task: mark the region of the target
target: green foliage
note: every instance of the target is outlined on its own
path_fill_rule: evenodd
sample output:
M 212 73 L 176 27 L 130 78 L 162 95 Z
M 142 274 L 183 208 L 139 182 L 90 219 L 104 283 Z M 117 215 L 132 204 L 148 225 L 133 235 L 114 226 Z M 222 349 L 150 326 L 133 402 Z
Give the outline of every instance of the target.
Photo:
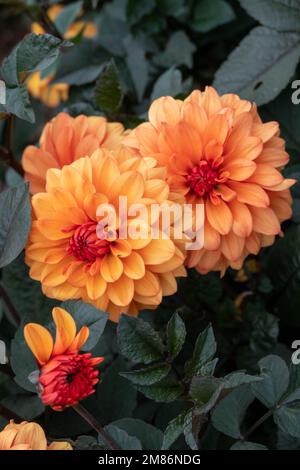
M 95 101 L 97 106 L 102 110 L 110 114 L 115 112 L 121 105 L 123 97 L 123 95 L 119 81 L 118 76 L 118 72 L 114 61 L 111 61 L 100 75 L 96 84 L 95 91 Z
M 123 314 L 118 325 L 118 339 L 120 350 L 125 357 L 135 362 L 141 362 L 145 364 L 161 359 L 164 352 L 164 346 L 159 335 L 150 325 L 139 318 L 134 318 L 124 315 Z
M 31 212 L 29 194 L 29 186 L 22 184 L 20 187 L 7 189 L 0 194 L 0 215 L 1 219 L 0 238 L 0 267 L 6 266 L 14 260 L 20 253 L 24 247 L 28 237 L 31 223 Z
M 24 38 L 13 50 L 10 54 L 4 61 L 1 69 L 1 73 L 6 85 L 6 99 L 5 112 L 14 114 L 19 118 L 33 122 L 35 119 L 33 110 L 31 106 L 27 89 L 24 82 L 30 72 L 41 71 L 49 67 L 58 57 L 61 48 L 72 46 L 70 42 L 61 40 L 49 34 L 39 35 L 31 33 Z
M 193 13 L 192 20 L 192 28 L 196 31 L 200 32 L 205 33 L 213 29 L 218 26 L 225 24 L 231 21 L 236 17 L 233 10 L 229 3 L 225 0 L 201 0 L 196 3 Z

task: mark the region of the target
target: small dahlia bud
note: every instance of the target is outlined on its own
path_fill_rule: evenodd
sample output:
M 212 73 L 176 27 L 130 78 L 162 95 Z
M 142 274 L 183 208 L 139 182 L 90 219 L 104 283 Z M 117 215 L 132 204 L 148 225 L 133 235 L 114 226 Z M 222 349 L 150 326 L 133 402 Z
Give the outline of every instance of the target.
M 60 411 L 67 407 L 75 405 L 89 395 L 93 394 L 95 390 L 95 386 L 99 381 L 98 377 L 99 373 L 94 367 L 103 361 L 102 357 L 93 358 L 90 353 L 80 354 L 80 349 L 88 339 L 89 333 L 89 328 L 84 325 L 76 335 L 76 325 L 74 320 L 70 314 L 61 308 L 55 307 L 52 312 L 53 317 L 56 327 L 56 337 L 55 344 L 49 331 L 41 325 L 33 323 L 27 324 L 24 329 L 24 334 L 26 342 L 37 360 L 40 372 L 38 380 L 38 388 L 40 397 L 43 403 L 51 407 L 55 410 Z

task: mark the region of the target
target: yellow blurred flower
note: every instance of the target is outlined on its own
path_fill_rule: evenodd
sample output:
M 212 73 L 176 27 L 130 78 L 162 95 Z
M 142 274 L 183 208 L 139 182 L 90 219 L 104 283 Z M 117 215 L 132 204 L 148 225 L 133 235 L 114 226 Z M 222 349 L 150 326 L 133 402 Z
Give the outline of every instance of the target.
M 30 75 L 26 82 L 29 93 L 35 98 L 38 99 L 47 106 L 51 108 L 55 108 L 62 102 L 68 100 L 69 90 L 69 85 L 65 83 L 52 83 L 54 76 L 52 75 L 42 78 L 40 72 L 35 72 Z M 71 24 L 64 35 L 64 39 L 72 39 L 78 35 L 83 30 L 83 36 L 87 38 L 93 38 L 97 33 L 97 26 L 93 23 L 80 20 Z M 54 5 L 48 9 L 47 13 L 49 18 L 54 22 L 64 7 L 61 5 Z M 45 34 L 46 32 L 42 26 L 39 23 L 35 22 L 31 26 L 31 32 L 38 34 Z
M 53 442 L 48 446 L 45 434 L 42 428 L 39 424 L 32 422 L 23 422 L 18 424 L 11 420 L 9 424 L 0 433 L 0 451 L 3 450 L 72 450 L 72 446 L 66 441 L 57 442 Z
M 42 79 L 40 72 L 35 72 L 31 74 L 26 83 L 28 91 L 34 98 L 38 99 L 47 106 L 51 108 L 55 108 L 62 102 L 68 100 L 69 89 L 69 85 L 65 83 L 57 83 L 51 84 L 53 78 L 52 74 Z
M 97 32 L 97 26 L 93 23 L 80 20 L 71 24 L 65 33 L 64 36 L 65 39 L 71 39 L 75 37 L 83 30 L 83 36 L 87 38 L 92 38 L 96 36 Z M 55 4 L 47 10 L 47 14 L 51 21 L 54 22 L 64 8 L 62 5 Z M 42 26 L 39 23 L 35 22 L 31 26 L 31 32 L 38 34 L 45 34 L 46 32 Z

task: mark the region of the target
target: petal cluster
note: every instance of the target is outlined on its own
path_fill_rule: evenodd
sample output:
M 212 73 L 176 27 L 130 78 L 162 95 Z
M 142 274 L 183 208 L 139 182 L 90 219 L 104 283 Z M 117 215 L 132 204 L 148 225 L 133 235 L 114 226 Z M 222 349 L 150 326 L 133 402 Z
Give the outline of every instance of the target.
M 31 145 L 26 147 L 22 158 L 22 162 L 25 173 L 25 179 L 30 182 L 31 193 L 41 192 L 45 190 L 46 173 L 51 168 L 61 168 L 65 165 L 69 164 L 78 159 L 87 155 L 91 155 L 95 150 L 101 147 L 111 149 L 116 149 L 120 147 L 124 128 L 120 123 L 108 123 L 104 117 L 92 116 L 88 117 L 80 115 L 73 119 L 69 114 L 61 112 L 46 125 L 41 135 L 38 147 Z
M 155 159 L 142 159 L 126 149 L 113 152 L 100 148 L 89 157 L 84 157 L 60 169 L 50 169 L 47 174 L 46 192 L 36 194 L 32 197 L 33 215 L 34 219 L 26 252 L 26 260 L 30 267 L 30 276 L 41 282 L 43 291 L 47 296 L 61 300 L 70 299 L 82 299 L 110 313 L 110 318 L 116 322 L 123 311 L 134 315 L 143 308 L 154 308 L 161 303 L 162 296 L 172 294 L 177 291 L 176 277 L 186 275 L 183 265 L 185 256 L 183 239 L 173 240 L 170 226 L 170 236 L 162 236 L 152 239 L 149 215 L 152 204 L 169 204 L 170 191 L 165 179 L 165 172 L 163 168 L 157 168 Z M 120 196 L 126 197 L 128 207 L 132 204 L 140 204 L 147 208 L 146 217 L 142 220 L 145 236 L 137 239 L 120 236 L 118 225 L 115 231 L 111 231 L 109 226 L 104 228 L 102 234 L 97 234 L 97 227 L 103 216 L 97 214 L 99 206 L 114 208 L 117 223 L 121 216 L 119 204 Z M 135 227 L 142 222 L 139 212 L 128 219 L 128 227 Z
M 200 273 L 206 273 L 212 270 L 225 271 L 227 267 L 240 268 L 247 254 L 257 254 L 261 247 L 272 245 L 276 235 L 281 233 L 280 224 L 291 217 L 291 197 L 289 189 L 294 181 L 283 177 L 281 170 L 289 162 L 289 157 L 285 150 L 285 142 L 280 136 L 278 122 L 263 123 L 259 116 L 255 105 L 231 93 L 220 97 L 212 87 L 207 87 L 204 92 L 195 91 L 184 101 L 163 97 L 153 102 L 149 111 L 149 121 L 137 127 L 124 140 L 124 144 L 139 152 L 142 157 L 154 157 L 159 165 L 167 168 L 167 181 L 172 191 L 180 192 L 189 204 L 204 204 L 205 214 L 204 248 L 188 253 L 187 263 L 189 267 L 196 267 Z
M 61 441 L 57 442 L 53 442 L 47 446 L 47 440 L 44 432 L 42 428 L 39 424 L 32 422 L 27 422 L 25 421 L 18 424 L 11 420 L 9 424 L 0 432 L 0 451 L 3 450 L 72 450 L 72 446 L 67 442 Z
M 101 357 L 93 358 L 90 353 L 82 354 L 78 353 L 89 337 L 89 327 L 83 326 L 77 334 L 76 331 L 76 325 L 74 320 L 70 314 L 61 308 L 55 307 L 52 312 L 54 322 L 56 326 L 56 337 L 54 342 L 50 333 L 46 328 L 38 324 L 32 323 L 28 323 L 24 329 L 24 336 L 27 344 L 31 350 L 37 361 L 40 371 L 38 382 L 38 386 L 40 397 L 44 404 L 49 406 L 58 411 L 62 410 L 66 407 L 74 405 L 95 391 L 95 386 L 98 382 L 99 371 L 94 368 L 104 360 Z

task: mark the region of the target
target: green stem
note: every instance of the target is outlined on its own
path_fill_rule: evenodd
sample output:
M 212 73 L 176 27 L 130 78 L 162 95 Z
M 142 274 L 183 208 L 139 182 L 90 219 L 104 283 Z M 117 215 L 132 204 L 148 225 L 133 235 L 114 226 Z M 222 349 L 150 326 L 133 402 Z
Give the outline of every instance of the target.
M 120 450 L 119 446 L 117 445 L 111 437 L 103 428 L 100 424 L 82 405 L 78 403 L 77 405 L 73 405 L 73 409 L 88 423 L 90 424 L 92 428 L 96 431 L 103 441 L 108 447 L 109 449 L 114 450 Z
M 273 415 L 274 411 L 273 407 L 272 409 L 268 410 L 258 421 L 254 423 L 252 427 L 245 433 L 243 440 L 246 440 L 254 431 L 270 417 Z

